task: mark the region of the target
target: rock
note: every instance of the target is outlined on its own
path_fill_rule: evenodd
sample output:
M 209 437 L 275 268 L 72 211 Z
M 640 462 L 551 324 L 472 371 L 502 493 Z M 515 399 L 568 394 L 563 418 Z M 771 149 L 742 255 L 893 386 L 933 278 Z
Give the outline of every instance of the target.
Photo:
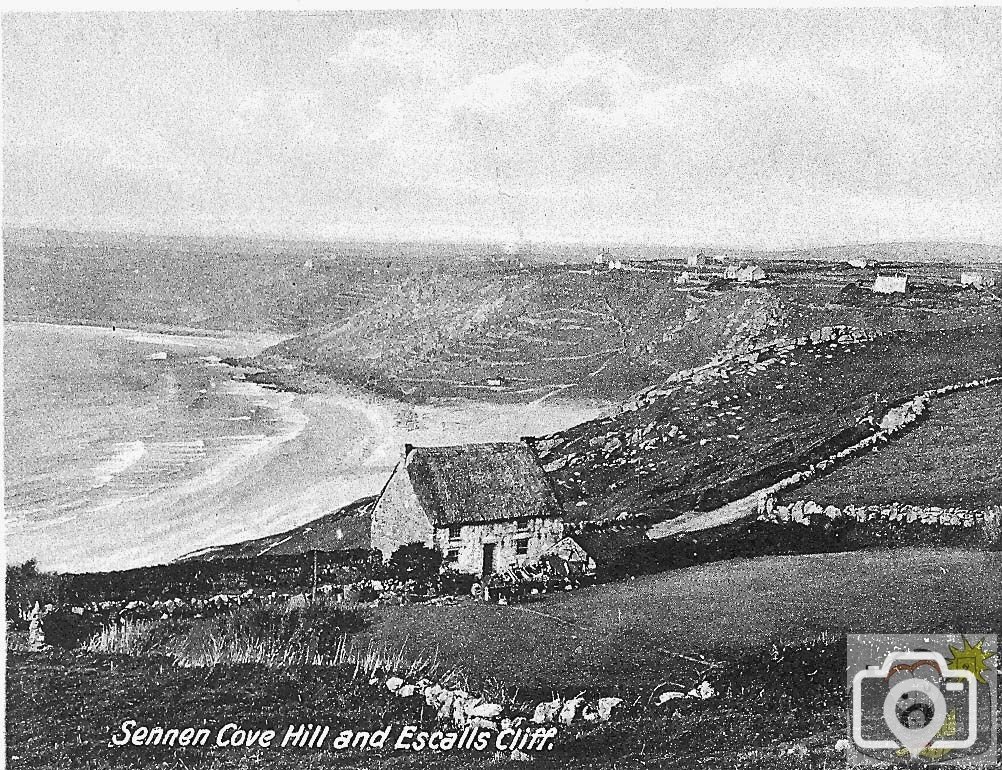
M 391 677 L 386 680 L 385 685 L 390 692 L 395 692 L 401 688 L 404 684 L 404 680 L 398 677 Z
M 713 687 L 707 681 L 703 681 L 699 686 L 691 690 L 687 693 L 689 697 L 698 698 L 704 700 L 714 697 L 717 693 Z
M 44 630 L 43 613 L 37 601 L 29 616 L 29 633 L 28 638 L 29 646 L 32 651 L 41 651 L 47 648 Z
M 672 700 L 685 698 L 685 693 L 678 691 L 666 691 L 661 694 L 658 699 L 658 702 L 662 704 Z
M 561 702 L 558 698 L 549 702 L 542 702 L 537 705 L 534 711 L 531 721 L 538 724 L 551 723 L 555 721 L 560 710 Z
M 503 711 L 503 705 L 488 702 L 479 704 L 470 710 L 470 715 L 474 717 L 485 719 L 495 719 L 499 717 Z
M 559 723 L 566 725 L 570 725 L 577 714 L 577 711 L 584 699 L 581 696 L 567 700 L 564 704 L 559 713 Z
M 599 700 L 597 711 L 599 721 L 609 721 L 611 717 L 613 709 L 622 704 L 622 699 L 617 697 L 606 697 Z
M 432 706 L 440 702 L 440 698 L 444 690 L 443 686 L 436 684 L 425 687 L 423 693 L 426 704 Z

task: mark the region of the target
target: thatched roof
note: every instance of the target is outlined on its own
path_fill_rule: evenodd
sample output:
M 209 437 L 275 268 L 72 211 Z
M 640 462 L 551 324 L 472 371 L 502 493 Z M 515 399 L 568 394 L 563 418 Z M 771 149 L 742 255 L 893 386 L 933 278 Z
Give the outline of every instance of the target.
M 440 526 L 542 517 L 558 517 L 562 513 L 553 490 L 534 453 L 524 443 L 487 443 L 445 447 L 415 447 L 407 453 L 405 468 L 420 503 L 434 524 Z

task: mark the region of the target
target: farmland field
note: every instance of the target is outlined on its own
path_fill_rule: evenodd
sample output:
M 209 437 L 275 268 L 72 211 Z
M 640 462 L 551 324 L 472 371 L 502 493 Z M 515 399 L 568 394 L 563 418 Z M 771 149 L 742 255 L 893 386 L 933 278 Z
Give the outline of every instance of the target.
M 823 632 L 933 632 L 951 629 L 993 632 L 1002 628 L 1002 602 L 996 589 L 1002 581 L 1002 554 L 975 551 L 923 548 L 731 560 L 591 587 L 526 605 L 501 606 L 470 602 L 448 607 L 381 607 L 374 638 L 425 652 L 436 650 L 444 664 L 460 666 L 476 679 L 492 678 L 546 695 L 551 689 L 571 696 L 579 690 L 625 692 L 635 696 L 693 666 L 673 653 L 712 655 L 714 650 L 757 649 L 774 642 L 795 640 Z
M 860 456 L 829 474 L 787 491 L 779 497 L 781 502 L 811 499 L 823 506 L 876 505 L 904 502 L 915 505 L 948 506 L 976 509 L 1002 504 L 1002 385 L 987 387 L 934 399 L 927 419 L 895 441 L 877 451 Z

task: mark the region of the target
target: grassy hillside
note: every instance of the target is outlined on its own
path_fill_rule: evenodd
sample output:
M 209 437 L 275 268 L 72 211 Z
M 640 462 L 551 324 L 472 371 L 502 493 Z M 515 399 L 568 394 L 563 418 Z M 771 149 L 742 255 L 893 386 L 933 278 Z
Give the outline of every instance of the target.
M 872 339 L 848 332 L 833 340 L 783 344 L 734 358 L 641 392 L 617 412 L 546 437 L 530 438 L 570 520 L 594 521 L 641 513 L 660 521 L 693 510 L 710 510 L 759 490 L 874 433 L 888 408 L 928 389 L 1002 374 L 1002 339 L 996 327 L 980 327 L 933 332 L 897 332 Z M 854 459 L 829 475 L 786 491 L 782 499 L 812 498 L 824 505 L 896 500 L 913 504 L 932 502 L 970 507 L 1002 503 L 997 462 L 1002 441 L 996 426 L 1001 424 L 997 386 L 936 399 L 929 419 L 895 442 Z M 368 508 L 362 502 L 298 528 L 250 542 L 212 549 L 198 557 L 236 556 L 261 552 L 294 553 L 316 548 L 367 547 Z M 344 541 L 333 538 L 340 528 Z
M 826 631 L 834 634 L 876 632 L 933 632 L 959 629 L 1002 629 L 1002 601 L 993 588 L 1002 578 L 1002 554 L 950 549 L 902 549 L 731 560 L 593 586 L 526 605 L 504 606 L 469 602 L 453 606 L 379 607 L 376 626 L 364 635 L 393 644 L 406 643 L 412 650 L 436 650 L 443 665 L 458 665 L 471 676 L 487 681 L 495 678 L 544 695 L 551 689 L 574 692 L 612 689 L 633 696 L 692 667 L 676 654 L 714 657 L 714 650 L 765 648 L 769 643 L 802 638 Z M 946 584 L 968 586 L 959 602 L 955 592 L 942 590 Z
M 301 722 L 329 724 L 336 730 L 417 723 L 431 730 L 436 721 L 420 698 L 397 698 L 341 666 L 230 664 L 181 669 L 166 658 L 84 652 L 13 653 L 7 659 L 7 761 L 14 768 L 217 768 L 221 770 L 318 767 L 402 768 L 436 766 L 448 768 L 526 767 L 555 768 L 662 767 L 837 768 L 846 761 L 833 747 L 844 734 L 844 631 L 931 632 L 960 629 L 999 630 L 1002 606 L 993 588 L 1002 577 L 999 555 L 937 548 L 843 554 L 734 560 L 557 595 L 529 605 L 501 606 L 470 602 L 449 606 L 378 607 L 378 624 L 360 638 L 416 653 L 437 651 L 439 670 L 459 666 L 473 692 L 513 693 L 518 704 L 585 692 L 591 697 L 618 694 L 626 700 L 611 722 L 560 727 L 553 749 L 524 762 L 505 753 L 456 751 L 434 756 L 407 752 L 203 748 L 111 747 L 107 740 L 126 718 L 149 724 L 218 728 L 229 721 L 256 728 L 279 728 Z M 667 689 L 688 688 L 706 679 L 717 693 L 707 701 L 687 699 L 657 706 L 656 695 Z M 947 581 L 970 589 L 959 593 L 940 590 Z
M 591 520 L 645 512 L 662 519 L 684 510 L 709 510 L 762 488 L 871 434 L 889 406 L 932 388 L 1000 374 L 1002 334 L 997 326 L 934 332 L 896 332 L 868 340 L 845 334 L 835 340 L 776 347 L 728 361 L 697 376 L 645 390 L 616 415 L 596 419 L 534 442 L 545 468 L 553 478 L 568 516 Z
M 211 560 L 269 555 L 280 556 L 305 553 L 311 551 L 336 551 L 350 549 L 368 549 L 370 545 L 370 514 L 377 498 L 367 496 L 338 510 L 295 528 L 264 537 L 232 544 L 213 547 L 187 555 L 181 559 Z
M 878 451 L 859 456 L 829 474 L 812 480 L 804 485 L 786 490 L 778 497 L 779 503 L 812 499 L 823 506 L 832 505 L 841 508 L 851 505 L 884 504 L 903 501 L 909 504 L 976 509 L 1002 504 L 1002 386 L 996 385 L 951 395 L 933 401 L 928 417 L 914 429 Z

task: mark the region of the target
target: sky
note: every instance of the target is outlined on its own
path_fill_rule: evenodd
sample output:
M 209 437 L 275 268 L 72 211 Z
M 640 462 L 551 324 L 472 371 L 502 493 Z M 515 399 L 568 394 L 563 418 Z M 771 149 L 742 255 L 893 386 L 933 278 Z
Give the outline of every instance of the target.
M 3 219 L 5 226 L 322 239 L 541 241 L 725 246 L 767 248 L 899 240 L 954 240 L 1002 244 L 1002 7 L 937 9 L 496 11 L 407 11 L 318 13 L 110 14 L 7 14 L 3 16 Z

